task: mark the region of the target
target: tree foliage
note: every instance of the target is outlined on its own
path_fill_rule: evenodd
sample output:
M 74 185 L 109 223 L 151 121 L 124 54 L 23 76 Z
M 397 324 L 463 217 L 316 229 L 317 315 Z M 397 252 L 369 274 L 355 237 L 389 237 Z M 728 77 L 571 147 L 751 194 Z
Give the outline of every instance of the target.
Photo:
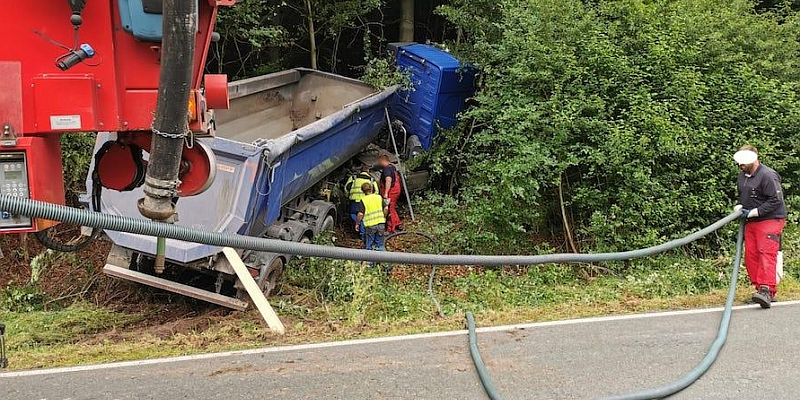
M 621 0 L 594 2 L 575 0 L 456 0 L 439 11 L 465 32 L 459 53 L 482 69 L 481 87 L 475 98 L 476 105 L 463 114 L 461 128 L 445 133 L 435 155 L 437 169 L 460 177 L 459 197 L 466 210 L 466 220 L 477 229 L 496 232 L 495 240 L 507 242 L 546 227 L 573 226 L 583 247 L 604 250 L 639 247 L 653 244 L 706 225 L 730 211 L 735 202 L 735 178 L 737 170 L 730 155 L 741 145 L 749 142 L 761 149 L 763 160 L 783 176 L 785 190 L 791 200 L 800 181 L 798 152 L 800 117 L 800 100 L 797 94 L 800 81 L 800 20 L 788 10 L 757 13 L 748 0 Z
M 313 67 L 336 72 L 344 32 L 349 31 L 365 32 L 369 36 L 374 25 L 380 33 L 377 38 L 383 39 L 382 31 L 383 25 L 382 21 L 373 21 L 368 19 L 367 15 L 383 7 L 383 0 L 282 0 L 281 6 L 284 13 L 293 14 L 301 23 L 297 24 L 292 31 L 293 45 L 308 53 Z
M 271 72 L 280 68 L 280 61 L 275 53 L 276 49 L 285 48 L 291 43 L 288 31 L 285 27 L 277 23 L 280 5 L 272 1 L 258 0 L 240 1 L 233 7 L 222 7 L 218 15 L 216 30 L 220 35 L 220 40 L 214 43 L 210 49 L 211 61 L 208 67 L 216 73 L 228 72 L 233 78 L 239 78 Z

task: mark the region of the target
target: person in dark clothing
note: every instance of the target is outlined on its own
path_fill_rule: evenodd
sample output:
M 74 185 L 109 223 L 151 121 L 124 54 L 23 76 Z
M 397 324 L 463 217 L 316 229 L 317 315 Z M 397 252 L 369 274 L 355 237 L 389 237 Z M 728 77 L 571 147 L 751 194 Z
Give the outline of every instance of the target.
M 769 308 L 776 297 L 778 255 L 781 245 L 781 237 L 787 215 L 787 211 L 781 186 L 781 178 L 776 171 L 760 163 L 756 147 L 745 145 L 733 156 L 741 171 L 738 177 L 739 203 L 736 207 L 747 220 L 745 228 L 745 265 L 751 281 L 757 290 L 751 300 L 764 308 Z
M 387 224 L 387 232 L 392 233 L 398 230 L 402 230 L 402 222 L 397 211 L 396 206 L 401 194 L 402 190 L 398 172 L 396 168 L 391 162 L 388 156 L 384 155 L 380 156 L 379 161 L 382 171 L 380 182 L 380 191 L 389 209 L 389 214 Z

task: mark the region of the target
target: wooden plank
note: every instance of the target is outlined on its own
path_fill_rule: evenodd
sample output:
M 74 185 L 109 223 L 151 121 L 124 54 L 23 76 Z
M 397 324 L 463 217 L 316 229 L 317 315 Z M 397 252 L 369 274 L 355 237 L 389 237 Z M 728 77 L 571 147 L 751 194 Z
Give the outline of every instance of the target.
M 277 315 L 272 308 L 261 290 L 251 275 L 249 271 L 235 250 L 226 246 L 222 251 L 231 265 L 259 311 L 269 327 L 274 333 L 285 334 L 285 328 Z
M 110 264 L 106 264 L 103 270 L 105 274 L 119 278 L 173 292 L 230 308 L 242 311 L 248 307 L 248 303 L 237 299 L 178 283 L 154 276 L 149 275 Z

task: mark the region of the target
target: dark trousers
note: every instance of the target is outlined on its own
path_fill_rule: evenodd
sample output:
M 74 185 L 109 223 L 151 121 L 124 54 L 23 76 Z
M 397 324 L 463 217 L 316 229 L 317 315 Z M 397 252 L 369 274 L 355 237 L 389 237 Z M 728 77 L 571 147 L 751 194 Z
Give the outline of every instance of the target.
M 369 250 L 385 251 L 384 237 L 385 233 L 385 224 L 378 224 L 378 225 L 367 227 L 365 229 L 365 235 L 366 249 Z
M 349 212 L 350 218 L 354 223 L 357 219 L 357 215 L 358 213 L 357 206 L 359 203 L 352 201 L 350 203 Z M 365 229 L 363 221 L 361 221 L 360 224 L 359 228 L 359 232 L 361 240 L 365 240 Z

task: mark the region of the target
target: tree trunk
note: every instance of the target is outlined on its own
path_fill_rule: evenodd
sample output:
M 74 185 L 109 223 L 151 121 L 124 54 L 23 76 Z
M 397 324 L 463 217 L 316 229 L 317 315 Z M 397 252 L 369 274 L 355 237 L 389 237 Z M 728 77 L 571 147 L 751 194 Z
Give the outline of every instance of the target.
M 276 45 L 269 46 L 268 54 L 269 60 L 273 65 L 280 65 L 281 55 L 281 51 L 280 47 Z M 281 19 L 279 13 L 281 9 L 279 8 L 273 15 L 270 19 L 270 23 L 274 26 L 281 26 Z
M 317 54 L 314 23 L 312 8 L 312 0 L 306 0 L 306 3 L 308 11 L 308 27 L 310 43 L 310 56 L 311 68 L 315 70 L 317 69 Z
M 401 0 L 401 14 L 400 29 L 399 40 L 402 42 L 414 42 L 414 7 L 415 5 L 414 0 Z

